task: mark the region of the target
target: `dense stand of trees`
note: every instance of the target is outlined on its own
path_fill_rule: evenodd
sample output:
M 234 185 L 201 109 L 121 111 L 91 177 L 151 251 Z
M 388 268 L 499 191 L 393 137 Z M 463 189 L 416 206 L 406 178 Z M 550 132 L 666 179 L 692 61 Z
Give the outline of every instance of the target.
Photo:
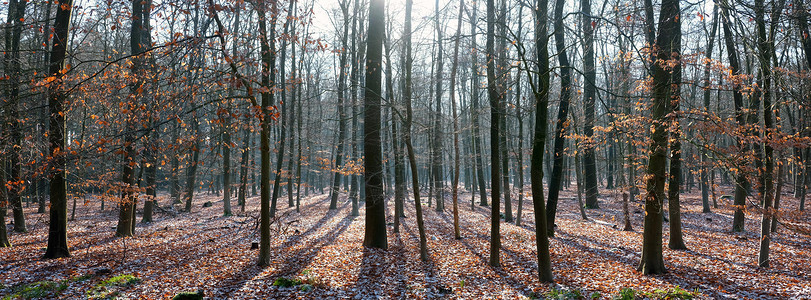
M 781 223 L 781 189 L 789 183 L 803 211 L 811 167 L 809 115 L 811 52 L 805 1 L 703 1 L 685 6 L 682 1 L 539 1 L 530 4 L 503 0 L 434 2 L 426 24 L 412 25 L 414 1 L 344 0 L 325 6 L 313 0 L 187 1 L 110 1 L 79 8 L 69 0 L 49 1 L 10 0 L 4 13 L 0 155 L 0 247 L 12 247 L 5 224 L 10 210 L 14 234 L 27 232 L 25 207 L 33 205 L 50 214 L 47 258 L 69 257 L 68 202 L 73 219 L 77 201 L 100 204 L 100 210 L 118 209 L 117 237 L 134 236 L 139 208 L 144 223 L 152 222 L 153 214 L 195 211 L 195 193 L 222 194 L 223 216 L 233 216 L 232 198 L 244 214 L 250 201 L 259 201 L 259 266 L 270 265 L 271 223 L 280 222 L 280 198 L 300 212 L 302 197 L 328 193 L 330 214 L 351 201 L 351 217 L 366 212 L 365 246 L 387 249 L 387 220 L 393 219 L 396 233 L 410 199 L 414 201 L 422 261 L 429 260 L 422 208 L 425 203 L 444 214 L 446 194 L 452 198 L 454 237 L 462 239 L 459 198 L 469 194 L 471 211 L 489 205 L 491 222 L 490 266 L 500 266 L 500 223 L 535 227 L 540 281 L 553 281 L 549 247 L 561 201 L 560 192 L 575 182 L 583 219 L 614 191 L 630 195 L 628 202 L 645 204 L 645 221 L 639 270 L 647 275 L 665 272 L 662 235 L 667 220 L 671 249 L 688 249 L 681 228 L 680 194 L 699 186 L 704 214 L 726 204 L 735 209 L 730 231 L 745 231 L 746 209 L 762 211 L 759 265 L 768 268 L 771 235 Z M 522 225 L 523 196 L 532 195 L 535 222 Z M 735 191 L 730 204 L 718 192 L 722 185 Z M 524 191 L 524 177 L 529 173 L 530 191 Z M 393 214 L 387 209 L 388 196 L 393 196 Z

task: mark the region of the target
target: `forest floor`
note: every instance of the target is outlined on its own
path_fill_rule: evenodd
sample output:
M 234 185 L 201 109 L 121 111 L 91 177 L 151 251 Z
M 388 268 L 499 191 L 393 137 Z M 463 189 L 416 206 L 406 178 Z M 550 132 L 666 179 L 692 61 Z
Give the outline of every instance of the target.
M 719 199 L 720 207 L 707 214 L 701 213 L 700 196 L 695 192 L 681 195 L 685 242 L 690 250 L 678 251 L 667 249 L 668 223 L 664 227 L 664 258 L 668 274 L 645 277 L 635 270 L 641 255 L 643 211 L 641 202 L 631 202 L 632 231 L 623 231 L 622 201 L 617 192 L 602 191 L 599 209 L 587 209 L 589 220 L 581 220 L 573 193 L 566 191 L 561 195 L 555 236 L 550 240 L 555 284 L 540 284 L 537 277 L 533 211 L 531 201 L 524 201 L 522 226 L 502 222 L 501 268 L 488 267 L 490 208 L 470 204 L 470 193 L 461 194 L 459 206 L 462 240 L 453 239 L 452 202 L 448 198 L 445 213 L 425 205 L 425 220 L 430 261 L 420 262 L 413 202 L 409 200 L 400 233 L 394 233 L 390 222 L 387 251 L 362 248 L 365 218 L 362 206 L 358 217 L 350 217 L 351 203 L 342 195 L 337 210 L 328 211 L 329 201 L 325 194 L 302 198 L 300 213 L 288 206 L 286 196 L 279 200 L 279 224 L 290 224 L 287 230 L 274 227 L 271 249 L 271 266 L 262 269 L 256 266 L 258 251 L 250 248 L 257 239 L 258 197 L 250 198 L 246 214 L 222 218 L 222 198 L 206 194 L 197 194 L 192 212 L 174 216 L 158 212 L 152 224 L 138 224 L 135 238 L 114 238 L 118 213 L 116 209 L 101 210 L 96 200 L 78 207 L 75 221 L 69 222 L 68 238 L 73 257 L 55 260 L 41 260 L 47 241 L 47 214 L 37 214 L 35 208 L 26 209 L 29 233 L 10 233 L 12 248 L 0 248 L 0 296 L 22 293 L 24 289 L 44 289 L 38 298 L 81 299 L 117 295 L 122 298 L 167 299 L 179 292 L 202 290 L 210 299 L 332 299 L 495 298 L 512 299 L 554 296 L 554 292 L 613 298 L 624 288 L 651 293 L 679 288 L 700 293 L 699 298 L 764 299 L 811 299 L 811 236 L 780 226 L 771 243 L 771 268 L 757 268 L 761 215 L 753 208 L 746 215 L 746 232 L 731 234 L 732 208 L 730 199 Z M 790 211 L 783 223 L 809 228 L 809 213 L 797 213 L 797 201 L 784 193 L 781 210 Z M 273 286 L 282 277 L 310 284 L 291 287 Z M 201 208 L 205 201 L 213 202 L 213 207 Z M 42 281 L 56 282 L 51 287 Z

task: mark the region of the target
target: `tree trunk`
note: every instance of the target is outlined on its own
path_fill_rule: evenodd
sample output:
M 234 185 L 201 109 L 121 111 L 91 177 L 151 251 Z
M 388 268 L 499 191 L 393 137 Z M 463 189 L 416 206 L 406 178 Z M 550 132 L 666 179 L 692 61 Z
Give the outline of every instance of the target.
M 703 93 L 703 103 L 707 114 L 709 114 L 710 109 L 710 67 L 715 37 L 717 32 L 718 24 L 718 7 L 713 5 L 713 15 L 712 28 L 710 34 L 709 39 L 705 53 L 705 60 L 704 81 L 705 87 Z M 709 198 L 710 183 L 709 177 L 710 167 L 709 169 L 710 160 L 705 151 L 702 151 L 701 160 L 701 184 L 702 206 L 702 213 L 711 213 Z M 709 115 L 705 119 L 705 121 L 709 121 Z
M 282 89 L 280 98 L 281 106 L 281 110 L 280 114 L 281 118 L 280 123 L 282 127 L 280 131 L 278 144 L 276 165 L 273 188 L 270 207 L 270 218 L 276 217 L 277 203 L 280 195 L 281 183 L 285 176 L 283 170 L 283 165 L 287 135 L 290 129 L 288 118 L 292 120 L 292 116 L 288 116 L 287 106 L 288 102 L 286 96 L 286 75 L 285 70 L 286 62 L 286 53 L 287 39 L 282 39 L 282 43 L 280 49 L 280 58 L 279 71 Z M 283 36 L 287 37 L 289 33 L 289 26 L 291 21 L 293 10 L 293 5 L 296 1 L 290 1 L 290 5 L 288 10 L 288 14 L 284 26 Z M 275 71 L 269 75 L 275 77 Z M 277 13 L 275 9 L 271 12 Z M 273 5 L 277 5 L 274 1 Z
M 156 120 L 156 116 L 150 115 L 149 121 L 151 130 L 145 144 L 146 152 L 146 165 L 144 166 L 146 189 L 146 198 L 144 204 L 144 209 L 142 218 L 142 222 L 147 223 L 152 222 L 153 216 L 153 207 L 157 204 L 156 195 L 157 185 L 156 187 L 158 151 L 156 144 L 159 139 L 159 125 Z M 151 31 L 151 24 L 150 19 L 152 8 L 152 0 L 143 1 L 142 13 L 143 27 L 141 31 L 142 39 L 142 50 L 152 46 Z M 154 58 L 149 54 L 144 59 L 145 63 L 144 68 L 150 72 L 154 70 Z M 154 87 L 154 83 L 148 87 L 150 92 Z M 150 103 L 150 106 L 154 107 L 154 103 Z
M 196 188 L 196 175 L 199 162 L 199 156 L 201 149 L 200 126 L 200 122 L 196 111 L 192 113 L 192 129 L 194 132 L 194 141 L 191 148 L 192 160 L 186 170 L 186 189 L 184 196 L 186 201 L 184 211 L 186 212 L 190 212 L 192 208 L 193 195 Z
M 5 218 L 7 213 L 7 193 L 5 189 L 0 189 L 0 248 L 11 247 L 11 244 L 8 239 L 6 220 Z M 6 172 L 0 172 L 0 182 L 6 182 Z M 6 162 L 0 161 L 0 166 L 3 166 Z
M 682 150 L 681 143 L 680 114 L 682 66 L 681 54 L 681 25 L 677 6 L 674 20 L 668 20 L 666 24 L 671 25 L 666 28 L 660 28 L 660 32 L 667 29 L 666 36 L 659 35 L 660 41 L 659 46 L 661 51 L 669 52 L 669 58 L 664 58 L 668 60 L 675 60 L 676 62 L 670 71 L 670 97 L 669 102 L 671 106 L 668 118 L 670 122 L 668 130 L 670 135 L 670 167 L 668 187 L 668 210 L 670 217 L 669 228 L 670 232 L 668 245 L 670 249 L 686 250 L 687 248 L 683 240 L 679 193 L 681 185 L 682 170 L 681 163 Z
M 363 245 L 367 247 L 387 249 L 387 235 L 384 197 L 380 124 L 381 120 L 381 92 L 382 44 L 384 37 L 385 20 L 384 9 L 384 0 L 371 0 L 369 8 L 369 23 L 367 43 L 366 74 L 364 109 L 364 151 L 365 205 L 366 209 L 365 230 Z
M 472 68 L 471 72 L 472 76 L 471 84 L 472 90 L 471 108 L 472 122 L 472 142 L 473 154 L 475 157 L 475 165 L 477 170 L 476 174 L 480 197 L 480 206 L 487 206 L 486 184 L 484 176 L 483 153 L 480 129 L 479 126 L 480 123 L 479 118 L 480 111 L 479 102 L 479 90 L 480 86 L 478 61 L 477 30 L 476 21 L 477 23 L 477 9 L 475 1 L 471 9 L 473 12 L 470 18 L 471 36 L 471 61 Z
M 497 74 L 497 78 L 501 95 L 500 101 L 499 112 L 501 116 L 500 123 L 493 123 L 493 125 L 498 124 L 501 134 L 499 140 L 500 146 L 501 172 L 502 187 L 504 198 L 504 218 L 505 222 L 513 222 L 513 216 L 509 182 L 509 164 L 508 145 L 507 112 L 506 105 L 508 95 L 507 91 L 509 72 L 509 67 L 507 61 L 507 34 L 506 29 L 507 25 L 507 15 L 508 11 L 506 5 L 507 1 L 501 0 L 501 6 L 498 23 L 499 25 L 499 42 L 497 54 L 497 63 L 500 67 L 501 71 Z
M 545 203 L 543 198 L 543 167 L 544 149 L 547 137 L 547 119 L 549 100 L 550 77 L 548 43 L 548 0 L 538 0 L 535 13 L 535 39 L 536 57 L 540 58 L 537 67 L 538 80 L 533 90 L 536 106 L 533 143 L 531 162 L 531 185 L 535 215 L 535 225 L 536 247 L 538 262 L 538 274 L 540 282 L 550 282 L 554 280 L 552 272 L 549 245 Z
M 666 125 L 667 113 L 671 108 L 670 101 L 673 94 L 671 87 L 672 75 L 663 62 L 673 59 L 671 51 L 680 40 L 680 23 L 677 18 L 680 10 L 678 0 L 664 0 L 660 11 L 659 32 L 656 41 L 656 62 L 651 65 L 653 76 L 653 106 L 651 112 L 651 117 L 654 121 L 647 172 L 647 189 L 645 199 L 645 207 L 646 211 L 644 223 L 642 255 L 638 270 L 645 274 L 660 274 L 666 272 L 663 259 L 662 246 L 663 199 L 665 198 L 666 162 L 666 155 L 668 139 L 668 129 Z M 652 27 L 652 5 L 650 0 L 646 0 L 647 17 L 650 27 Z
M 116 236 L 123 237 L 128 237 L 134 235 L 133 225 L 137 195 L 135 192 L 135 167 L 137 166 L 136 157 L 137 153 L 135 148 L 137 124 L 140 121 L 135 113 L 142 97 L 143 89 L 143 57 L 141 57 L 145 50 L 145 46 L 142 42 L 143 16 L 143 1 L 132 0 L 132 20 L 130 42 L 132 58 L 132 72 L 135 77 L 135 81 L 131 87 L 131 93 L 129 101 L 125 107 L 130 111 L 130 116 L 126 118 L 124 138 L 124 151 L 122 179 L 122 199 L 119 205 L 119 216 Z
M 742 170 L 738 170 L 735 179 L 735 190 L 733 203 L 735 207 L 732 230 L 734 232 L 740 232 L 744 231 L 745 218 L 744 213 L 747 193 L 746 188 L 747 184 L 746 175 Z M 728 58 L 732 76 L 740 75 L 740 70 L 739 63 L 731 27 L 733 23 L 729 19 L 727 8 L 721 7 L 722 22 L 725 38 L 725 42 L 728 54 Z M 743 105 L 743 95 L 741 91 L 742 87 L 736 83 L 733 90 L 733 99 L 735 110 L 736 120 L 739 126 L 745 126 L 746 122 Z M 744 146 L 743 141 L 740 137 L 737 141 L 737 146 L 742 152 Z
M 453 209 L 454 231 L 454 237 L 461 240 L 458 209 L 458 187 L 460 171 L 459 126 L 458 121 L 456 99 L 456 82 L 457 78 L 459 45 L 460 44 L 462 23 L 462 15 L 464 8 L 464 0 L 460 0 L 457 22 L 457 31 L 455 35 L 453 62 L 451 72 L 450 86 L 451 106 L 453 120 L 454 166 L 453 177 L 451 189 Z
M 346 83 L 346 66 L 348 46 L 347 40 L 349 27 L 348 23 L 349 17 L 349 9 L 348 4 L 349 0 L 345 0 L 340 3 L 344 18 L 344 29 L 342 39 L 342 48 L 340 60 L 338 87 L 338 102 L 337 106 L 338 120 L 339 125 L 338 134 L 337 148 L 335 156 L 335 167 L 334 178 L 331 191 L 331 199 L 329 209 L 332 210 L 337 209 L 337 202 L 340 189 L 344 151 L 345 146 L 344 141 L 346 137 L 345 105 Z
M 594 57 L 594 40 L 593 35 L 596 22 L 591 16 L 591 0 L 581 0 L 583 37 L 584 41 L 583 49 L 584 53 L 584 60 L 583 64 L 584 70 L 584 112 L 585 116 L 584 123 L 584 134 L 588 141 L 583 145 L 584 159 L 584 166 L 586 201 L 586 208 L 599 208 L 598 199 L 599 195 L 596 170 L 595 143 L 589 139 L 593 137 L 594 117 L 595 111 L 596 77 Z
M 391 104 L 390 108 L 391 116 L 391 140 L 394 157 L 394 199 L 395 205 L 393 217 L 394 221 L 394 227 L 393 232 L 400 233 L 400 219 L 404 214 L 404 203 L 405 185 L 402 147 L 402 143 L 398 138 L 398 127 L 400 118 L 394 117 L 399 114 L 399 110 L 395 111 L 395 107 L 398 107 L 394 94 L 393 73 L 391 54 L 390 31 L 388 31 L 384 42 L 386 61 L 386 97 Z
M 500 196 L 501 191 L 500 186 L 501 170 L 499 157 L 500 153 L 500 132 L 499 128 L 500 120 L 501 95 L 496 77 L 494 40 L 495 30 L 495 9 L 494 0 L 487 0 L 487 26 L 486 55 L 487 89 L 491 112 L 490 140 L 491 152 L 491 195 L 492 199 L 491 218 L 491 233 L 490 246 L 489 265 L 493 267 L 500 267 L 500 261 L 499 256 L 500 250 Z
M 353 11 L 355 13 L 352 19 L 351 62 L 350 85 L 349 90 L 352 109 L 351 113 L 352 119 L 351 124 L 350 155 L 352 162 L 358 163 L 360 156 L 358 146 L 358 99 L 357 89 L 359 84 L 358 81 L 359 71 L 359 60 L 363 58 L 359 53 L 360 51 L 359 42 L 361 38 L 358 28 L 359 16 L 358 17 L 360 7 L 359 0 L 355 0 Z M 349 192 L 349 196 L 352 205 L 351 216 L 359 216 L 359 203 L 358 198 L 359 190 L 359 176 L 354 171 L 350 173 L 348 178 L 350 187 Z
M 764 0 L 755 0 L 755 7 L 759 61 L 760 70 L 758 79 L 763 103 L 763 114 L 765 129 L 765 142 L 758 146 L 764 149 L 765 168 L 762 174 L 762 180 L 764 184 L 762 225 L 761 230 L 760 248 L 758 260 L 760 267 L 769 267 L 770 263 L 769 255 L 771 235 L 771 223 L 775 215 L 773 204 L 775 198 L 774 191 L 774 150 L 769 141 L 774 138 L 775 128 L 771 95 L 771 83 L 772 79 L 771 62 L 771 56 L 773 52 L 776 20 L 782 10 L 782 4 L 775 8 L 775 2 L 771 1 L 773 11 L 769 21 L 771 25 L 767 40 L 765 21 Z
M 436 201 L 436 211 L 440 212 L 444 210 L 444 189 L 443 178 L 442 155 L 443 146 L 442 143 L 442 127 L 441 123 L 442 117 L 443 74 L 443 68 L 444 64 L 443 57 L 443 43 L 442 31 L 440 25 L 439 4 L 439 0 L 435 0 L 435 25 L 437 46 L 438 46 L 436 58 L 434 59 L 436 63 L 435 104 L 433 135 L 431 154 L 431 165 L 433 177 L 433 188 Z
M 270 31 L 267 30 L 267 23 L 266 8 L 263 3 L 257 5 L 257 9 L 259 25 L 259 33 L 261 44 L 261 54 L 262 68 L 261 85 L 263 89 L 261 95 L 261 112 L 260 151 L 261 155 L 260 172 L 260 248 L 257 264 L 261 267 L 270 266 L 270 223 L 271 219 L 270 204 L 271 197 L 270 184 L 270 147 L 269 142 L 273 110 L 273 94 L 270 89 L 275 83 L 275 42 L 275 17 L 272 17 Z M 277 12 L 276 1 L 271 1 L 271 12 Z
M 66 171 L 65 148 L 64 132 L 66 128 L 66 124 L 64 104 L 67 100 L 67 92 L 63 90 L 61 85 L 65 63 L 72 5 L 72 0 L 60 0 L 54 23 L 54 28 L 50 59 L 49 75 L 57 77 L 49 86 L 49 151 L 53 156 L 49 170 L 50 184 L 50 212 L 48 238 L 48 243 L 44 258 L 48 259 L 65 257 L 69 257 L 70 253 L 67 243 L 67 214 Z
M 555 6 L 554 32 L 556 49 L 558 53 L 558 59 L 560 67 L 561 87 L 560 100 L 555 131 L 554 146 L 553 150 L 554 156 L 553 169 L 550 178 L 546 213 L 547 229 L 550 237 L 554 235 L 555 219 L 559 194 L 561 188 L 565 143 L 565 131 L 568 120 L 568 113 L 571 96 L 571 71 L 566 50 L 563 23 L 563 12 L 564 0 L 557 0 Z
M 22 132 L 19 111 L 21 76 L 21 69 L 20 44 L 22 31 L 24 27 L 23 22 L 25 15 L 25 10 L 28 0 L 9 0 L 8 5 L 8 19 L 5 33 L 6 48 L 4 58 L 5 63 L 6 91 L 7 100 L 5 109 L 8 113 L 8 137 L 11 141 L 11 145 L 7 149 L 7 171 L 10 176 L 4 183 L 3 188 L 7 188 L 7 199 L 13 211 L 14 227 L 15 232 L 27 232 L 22 202 L 23 180 L 21 164 Z
M 404 55 L 402 61 L 404 68 L 405 77 L 403 89 L 403 96 L 406 108 L 406 118 L 404 127 L 405 142 L 408 154 L 410 167 L 411 171 L 417 223 L 420 245 L 420 258 L 423 262 L 428 260 L 427 244 L 422 212 L 422 205 L 420 201 L 419 171 L 416 164 L 416 160 L 412 140 L 411 126 L 413 119 L 413 111 L 411 103 L 412 91 L 412 55 L 411 48 L 412 28 L 411 23 L 413 0 L 406 0 L 405 5 L 404 42 Z

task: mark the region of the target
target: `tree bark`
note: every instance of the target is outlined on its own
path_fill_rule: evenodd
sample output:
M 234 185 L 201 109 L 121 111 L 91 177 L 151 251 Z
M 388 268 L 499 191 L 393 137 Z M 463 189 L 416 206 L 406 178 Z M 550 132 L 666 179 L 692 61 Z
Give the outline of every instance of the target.
M 538 57 L 537 73 L 538 79 L 536 85 L 533 90 L 536 106 L 532 155 L 531 160 L 531 185 L 533 200 L 536 229 L 535 230 L 539 281 L 544 282 L 552 282 L 554 279 L 551 268 L 551 260 L 550 256 L 545 204 L 543 194 L 543 167 L 544 149 L 547 137 L 547 119 L 549 99 L 550 77 L 548 42 L 548 0 L 538 0 L 535 13 L 535 39 L 536 57 Z
M 547 218 L 547 229 L 550 237 L 554 235 L 555 218 L 556 214 L 559 193 L 561 189 L 563 165 L 565 155 L 564 151 L 565 145 L 565 130 L 568 124 L 568 113 L 571 96 L 571 71 L 566 50 L 563 22 L 563 12 L 564 0 L 557 0 L 555 6 L 554 32 L 556 49 L 558 53 L 558 60 L 560 68 L 561 86 L 560 100 L 555 131 L 554 146 L 553 151 L 554 155 L 553 168 L 550 178 L 546 212 Z
M 340 189 L 345 144 L 344 146 L 344 142 L 346 134 L 345 108 L 346 80 L 346 67 L 348 43 L 347 44 L 349 25 L 348 26 L 349 14 L 349 0 L 345 0 L 340 3 L 344 18 L 344 29 L 342 39 L 342 48 L 340 60 L 338 87 L 338 102 L 337 106 L 338 120 L 339 125 L 337 147 L 335 157 L 335 165 L 333 181 L 331 192 L 331 199 L 329 209 L 332 210 L 337 209 L 337 202 Z
M 5 47 L 4 54 L 6 80 L 5 85 L 7 100 L 5 109 L 8 113 L 8 133 L 11 144 L 6 153 L 7 159 L 6 170 L 10 175 L 3 185 L 7 190 L 7 200 L 12 208 L 15 232 L 26 232 L 27 228 L 22 203 L 22 193 L 24 186 L 24 180 L 22 176 L 21 160 L 22 138 L 21 125 L 19 113 L 19 105 L 21 78 L 21 66 L 20 47 L 21 35 L 24 27 L 23 22 L 28 0 L 10 0 L 8 4 L 7 23 L 5 30 Z
M 645 200 L 645 208 L 646 212 L 644 221 L 642 255 L 638 270 L 645 274 L 660 274 L 666 272 L 663 259 L 662 248 L 663 199 L 665 198 L 666 162 L 666 154 L 668 139 L 667 114 L 671 107 L 670 101 L 673 94 L 671 87 L 671 71 L 665 68 L 667 61 L 673 59 L 672 55 L 673 45 L 679 41 L 675 36 L 680 34 L 680 23 L 677 16 L 680 12 L 678 0 L 663 0 L 660 13 L 658 37 L 655 44 L 656 61 L 651 65 L 653 76 L 653 106 L 651 112 L 651 117 L 654 121 L 647 172 L 647 188 Z M 651 12 L 652 5 L 650 0 L 646 0 L 645 6 L 649 9 L 648 17 L 649 23 L 653 18 Z
M 459 129 L 456 100 L 456 82 L 457 78 L 459 45 L 460 44 L 462 23 L 462 15 L 464 8 L 464 0 L 460 0 L 457 22 L 457 30 L 455 35 L 453 61 L 451 71 L 450 88 L 451 106 L 453 121 L 454 165 L 453 178 L 451 188 L 453 210 L 454 236 L 457 239 L 461 239 L 458 209 L 458 187 L 460 171 Z
M 596 77 L 594 57 L 594 37 L 593 37 L 596 21 L 591 18 L 591 0 L 581 0 L 582 19 L 581 24 L 583 31 L 584 45 L 583 43 L 584 59 L 583 65 L 584 69 L 584 111 L 585 117 L 584 124 L 584 134 L 588 141 L 583 146 L 583 154 L 586 200 L 586 208 L 600 208 L 597 199 L 599 195 L 597 183 L 595 148 L 594 143 L 591 139 L 593 134 L 595 107 L 596 85 Z
M 671 249 L 687 250 L 683 239 L 679 193 L 681 186 L 682 169 L 681 164 L 682 149 L 681 144 L 680 113 L 682 67 L 681 54 L 681 31 L 680 12 L 676 6 L 676 10 L 671 20 L 666 20 L 666 28 L 660 27 L 660 37 L 659 50 L 669 52 L 670 56 L 667 60 L 676 62 L 670 70 L 670 110 L 668 118 L 670 122 L 668 130 L 670 137 L 670 164 L 668 188 L 668 210 L 670 218 L 669 228 L 670 232 L 668 246 Z M 666 36 L 662 36 L 661 31 L 667 31 Z
M 439 4 L 439 0 L 435 0 L 435 16 L 434 20 L 436 33 L 436 39 L 438 48 L 435 60 L 436 64 L 435 101 L 435 106 L 433 130 L 433 136 L 431 154 L 431 165 L 433 177 L 433 188 L 436 201 L 436 211 L 440 212 L 444 210 L 444 189 L 443 178 L 442 155 L 443 146 L 442 143 L 442 108 L 443 82 L 444 76 L 443 72 L 444 62 L 443 60 L 444 52 L 442 31 L 440 25 Z
M 411 172 L 416 215 L 420 247 L 420 258 L 423 262 L 428 260 L 427 244 L 420 197 L 419 174 L 419 170 L 416 164 L 416 159 L 413 145 L 411 128 L 413 120 L 413 111 L 411 102 L 412 92 L 412 51 L 411 47 L 412 33 L 412 27 L 411 23 L 413 0 L 406 0 L 405 5 L 404 40 L 404 52 L 403 61 L 405 77 L 403 89 L 403 97 L 406 110 L 406 118 L 404 126 L 405 143 L 407 150 Z
M 50 184 L 50 212 L 48 238 L 48 244 L 43 258 L 49 259 L 65 257 L 69 257 L 70 253 L 67 243 L 67 218 L 66 167 L 64 134 L 66 125 L 64 104 L 67 100 L 67 92 L 62 87 L 63 70 L 65 66 L 65 61 L 72 8 L 72 0 L 60 0 L 54 23 L 54 29 L 50 59 L 49 75 L 56 78 L 49 86 L 49 152 L 53 157 L 49 170 Z
M 473 155 L 475 156 L 476 178 L 478 185 L 480 197 L 480 206 L 487 206 L 486 184 L 484 175 L 483 154 L 480 129 L 479 124 L 480 124 L 479 117 L 480 110 L 479 103 L 479 89 L 481 83 L 479 79 L 478 53 L 477 38 L 477 12 L 476 1 L 471 8 L 472 12 L 470 19 L 471 35 L 471 71 L 472 77 L 471 81 L 472 93 L 471 105 L 472 125 L 472 141 Z
M 717 32 L 718 24 L 718 6 L 713 6 L 713 15 L 712 28 L 709 36 L 709 40 L 705 51 L 704 78 L 703 104 L 707 114 L 708 114 L 704 121 L 709 121 L 710 101 L 710 97 L 711 89 L 709 88 L 710 84 L 710 67 L 715 37 Z M 701 184 L 702 206 L 702 213 L 711 213 L 711 210 L 709 202 L 709 195 L 710 185 L 709 174 L 710 170 L 709 168 L 710 160 L 705 151 L 702 151 L 701 160 Z
M 270 90 L 275 84 L 275 43 L 275 17 L 271 17 L 271 26 L 269 32 L 267 28 L 267 9 L 263 3 L 257 5 L 259 28 L 259 33 L 261 44 L 261 59 L 262 63 L 261 82 L 262 89 L 261 96 L 261 110 L 260 152 L 261 156 L 260 171 L 260 248 L 257 264 L 262 267 L 270 266 L 270 221 L 271 216 L 270 209 L 271 204 L 270 177 L 270 147 L 269 142 L 273 110 L 273 101 L 274 93 Z M 270 3 L 273 16 L 277 13 L 276 1 L 272 0 Z
M 735 176 L 735 190 L 733 204 L 734 202 L 735 210 L 733 217 L 732 232 L 740 232 L 744 231 L 745 216 L 744 214 L 746 197 L 747 193 L 746 188 L 747 182 L 746 175 L 742 170 L 738 170 Z M 733 76 L 740 75 L 740 69 L 737 51 L 732 34 L 732 23 L 729 17 L 728 8 L 721 6 L 721 19 L 723 27 L 731 74 Z M 735 110 L 736 120 L 739 126 L 746 126 L 746 120 L 743 105 L 743 95 L 741 91 L 742 87 L 736 83 L 733 88 L 733 99 Z M 742 152 L 744 146 L 742 138 L 738 138 L 737 142 L 737 146 Z
M 500 120 L 501 94 L 496 77 L 495 61 L 496 57 L 495 52 L 494 38 L 495 32 L 495 9 L 494 0 L 487 0 L 487 25 L 486 56 L 487 89 L 491 112 L 490 140 L 491 152 L 491 195 L 492 199 L 491 218 L 491 233 L 490 246 L 489 265 L 493 267 L 500 267 L 500 261 L 499 257 L 500 249 L 500 196 L 501 191 L 500 187 L 501 171 L 499 155 L 500 155 L 500 132 L 499 128 Z
M 363 245 L 367 247 L 387 249 L 387 236 L 384 197 L 380 124 L 381 120 L 381 93 L 382 43 L 384 36 L 385 21 L 384 8 L 384 0 L 371 0 L 369 8 L 369 23 L 367 43 L 366 74 L 364 109 L 364 153 L 365 205 L 366 209 L 365 230 Z

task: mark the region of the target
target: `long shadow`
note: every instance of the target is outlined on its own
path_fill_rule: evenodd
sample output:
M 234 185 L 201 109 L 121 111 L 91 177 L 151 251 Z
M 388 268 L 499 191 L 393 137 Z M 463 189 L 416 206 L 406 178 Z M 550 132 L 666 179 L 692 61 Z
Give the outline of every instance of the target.
M 352 223 L 354 217 L 348 215 L 340 221 L 335 229 L 318 238 L 314 238 L 306 245 L 299 246 L 299 250 L 292 253 L 284 253 L 286 258 L 274 275 L 297 275 L 306 266 L 301 262 L 306 262 L 310 261 L 320 252 L 322 248 L 333 243 Z
M 336 209 L 332 210 L 328 210 L 327 213 L 312 226 L 304 232 L 297 235 L 291 235 L 286 239 L 284 243 L 276 248 L 276 250 L 280 250 L 282 248 L 288 247 L 291 243 L 300 241 L 304 237 L 318 231 L 323 225 L 327 223 L 340 213 L 346 213 L 345 210 L 348 204 L 344 203 Z
M 301 205 L 300 207 L 300 211 L 305 212 L 307 212 L 314 211 L 316 207 L 322 206 L 324 202 L 329 202 L 330 198 L 328 192 L 327 194 L 317 195 L 311 196 L 311 200 L 308 201 L 309 203 Z M 294 207 L 287 208 L 289 207 L 283 208 L 286 209 L 291 209 L 295 210 L 295 205 Z M 319 197 L 324 197 L 321 199 L 317 200 L 315 199 Z M 339 203 L 340 205 L 340 200 Z
M 356 284 L 356 290 L 358 294 L 354 295 L 355 298 L 370 299 L 377 299 L 380 297 L 376 291 L 381 289 L 380 287 L 384 280 L 386 282 L 386 251 L 382 250 L 363 247 L 362 261 Z
M 634 262 L 627 258 L 628 255 L 632 255 L 637 256 L 636 252 L 621 246 L 617 247 L 603 243 L 587 237 L 572 235 L 561 230 L 559 230 L 556 237 L 559 239 L 567 238 L 565 244 L 579 249 L 584 252 L 596 254 L 610 260 L 629 265 L 632 269 L 635 268 Z M 616 254 L 610 251 L 587 246 L 585 244 L 575 241 L 579 240 L 607 248 L 619 249 L 624 255 Z
M 718 275 L 714 273 L 710 273 L 687 266 L 679 266 L 679 269 L 686 274 L 701 274 L 705 277 L 699 280 L 688 277 L 682 277 L 678 276 L 672 272 L 662 275 L 659 277 L 672 283 L 675 281 L 682 281 L 674 283 L 688 282 L 696 287 L 700 287 L 701 292 L 706 296 L 716 299 L 749 299 L 753 298 L 764 299 L 774 299 L 775 295 L 763 291 L 758 289 L 736 283 L 728 279 L 722 275 Z M 735 291 L 732 293 L 720 293 L 719 288 L 720 287 L 727 291 Z M 714 285 L 708 285 L 707 282 L 712 282 Z M 730 294 L 735 296 L 730 298 Z M 686 286 L 683 288 L 691 288 Z
M 241 269 L 235 273 L 229 273 L 232 275 L 220 281 L 215 285 L 220 287 L 218 294 L 212 295 L 215 298 L 224 298 L 230 295 L 232 295 L 243 287 L 249 282 L 263 271 L 263 269 L 257 265 L 255 261 L 251 260 L 244 263 Z

